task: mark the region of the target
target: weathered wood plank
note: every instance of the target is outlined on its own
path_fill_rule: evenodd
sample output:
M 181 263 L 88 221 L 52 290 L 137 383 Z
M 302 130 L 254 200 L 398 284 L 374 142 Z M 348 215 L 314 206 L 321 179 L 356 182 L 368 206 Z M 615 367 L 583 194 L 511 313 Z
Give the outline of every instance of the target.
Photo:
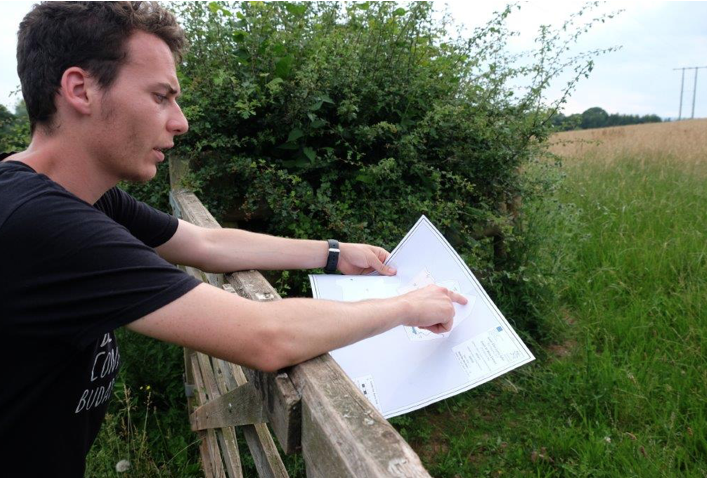
M 227 376 L 222 371 L 221 364 L 226 362 L 211 357 L 211 361 L 213 365 L 214 373 L 217 385 L 220 393 L 223 394 L 227 393 L 229 389 L 235 388 L 236 384 L 233 380 L 229 380 Z M 235 428 L 230 428 L 230 433 L 223 435 L 228 440 L 233 440 L 233 448 L 236 452 L 233 462 L 232 468 L 227 465 L 229 473 L 229 477 L 237 477 L 241 476 L 242 468 L 236 437 Z
M 189 161 L 184 158 L 172 155 L 169 160 L 170 189 L 174 191 L 179 191 L 184 190 L 183 179 L 189 168 Z
M 241 466 L 234 429 L 230 427 L 224 427 L 216 431 L 216 435 L 221 446 L 222 451 L 219 455 L 219 460 L 222 456 L 228 469 L 233 471 L 231 476 L 242 476 Z M 209 401 L 205 403 L 202 402 L 202 406 L 207 406 L 215 400 L 219 399 L 220 395 L 212 364 L 208 355 L 201 353 L 197 353 L 196 357 L 200 367 L 203 383 L 206 389 Z M 212 455 L 215 461 L 215 455 Z M 218 449 L 214 452 L 218 453 Z
M 227 455 L 224 460 L 229 478 L 242 478 L 243 476 L 242 465 L 239 452 L 235 430 L 235 428 L 230 427 L 228 428 L 223 428 L 220 434 L 217 433 L 222 450 L 226 450 Z
M 268 417 L 268 422 L 278 440 L 281 447 L 286 454 L 292 454 L 301 451 L 301 397 L 293 385 L 289 376 L 285 373 L 272 374 L 244 368 L 244 372 L 250 381 L 260 393 L 261 398 L 265 412 Z
M 371 405 L 330 356 L 324 355 L 292 368 L 290 375 L 303 397 L 302 448 L 309 477 L 347 476 L 361 478 L 389 476 L 394 477 L 429 477 L 418 456 L 395 430 Z
M 270 425 L 284 452 L 290 454 L 299 451 L 300 441 L 301 408 L 299 394 L 286 374 L 270 374 L 243 368 L 245 373 L 261 394 Z M 258 271 L 245 271 L 226 275 L 225 279 L 238 294 L 251 300 L 264 301 L 281 299 L 278 294 Z M 197 225 L 210 228 L 221 228 L 218 223 L 193 193 L 185 191 L 173 191 L 173 198 L 185 220 Z M 220 287 L 224 282 L 223 275 L 207 274 L 187 266 L 186 271 L 198 279 Z
M 247 378 L 260 392 L 270 426 L 278 439 L 281 447 L 287 455 L 300 451 L 301 429 L 301 397 L 286 373 L 272 374 L 250 369 L 244 367 L 240 367 Z M 261 301 L 268 300 L 279 300 L 280 296 L 260 274 L 254 271 L 248 271 L 226 275 L 227 284 L 223 286 L 225 290 L 232 291 L 248 299 Z
M 254 425 L 246 425 L 241 427 L 260 477 L 268 477 L 287 478 L 288 474 L 269 431 L 265 424 L 258 424 Z M 217 378 L 220 374 L 225 385 L 227 381 L 230 387 L 242 386 L 248 383 L 244 374 L 240 366 L 218 359 L 212 358 L 215 370 L 217 370 Z
M 196 405 L 196 403 L 193 395 L 195 384 L 191 362 L 191 358 L 194 352 L 190 349 L 184 347 L 183 351 L 184 359 L 184 377 L 185 393 L 187 397 L 187 409 L 190 415 Z
M 213 399 L 196 409 L 192 414 L 191 422 L 193 431 L 215 428 L 221 428 L 260 423 L 264 423 L 268 420 L 265 415 L 258 391 L 251 384 L 247 383 Z
M 215 431 L 213 429 L 198 433 L 203 442 L 200 448 L 204 472 L 207 477 L 225 478 L 225 474 L 216 436 Z M 196 386 L 196 393 L 200 403 L 206 403 L 209 399 L 201 372 L 201 368 L 198 359 L 198 352 L 191 360 L 193 374 Z
M 263 477 L 284 478 L 289 476 L 277 450 L 276 446 L 266 425 L 264 424 L 246 425 L 242 427 L 245 438 L 259 474 Z M 235 364 L 229 364 L 231 367 L 220 367 L 221 371 L 228 368 L 232 379 L 236 385 L 246 384 L 247 380 L 242 368 Z M 272 378 L 272 387 L 283 387 L 283 380 L 290 388 L 286 388 L 288 400 L 292 400 L 293 392 L 299 403 L 299 396 L 292 385 L 286 377 Z M 186 267 L 186 272 L 200 280 L 205 280 L 203 273 L 196 268 Z M 270 391 L 270 395 L 283 395 L 285 394 Z M 278 414 L 273 414 L 279 417 L 283 415 L 278 409 Z M 207 356 L 198 353 L 196 357 Z M 297 445 L 300 438 L 297 434 Z M 260 403 L 265 404 L 261 397 Z M 228 362 L 213 359 L 224 363 Z M 299 424 L 298 420 L 293 422 Z

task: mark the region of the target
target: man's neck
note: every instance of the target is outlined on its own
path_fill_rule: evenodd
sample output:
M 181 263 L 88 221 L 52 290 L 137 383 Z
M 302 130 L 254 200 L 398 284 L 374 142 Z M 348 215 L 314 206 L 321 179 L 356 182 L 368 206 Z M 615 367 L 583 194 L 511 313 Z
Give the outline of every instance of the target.
M 35 133 L 28 149 L 9 158 L 11 160 L 23 162 L 39 173 L 43 174 L 76 196 L 90 204 L 94 204 L 103 194 L 117 184 L 118 180 L 110 175 L 100 167 L 99 163 L 92 158 L 88 151 L 81 148 L 81 142 L 61 140 Z

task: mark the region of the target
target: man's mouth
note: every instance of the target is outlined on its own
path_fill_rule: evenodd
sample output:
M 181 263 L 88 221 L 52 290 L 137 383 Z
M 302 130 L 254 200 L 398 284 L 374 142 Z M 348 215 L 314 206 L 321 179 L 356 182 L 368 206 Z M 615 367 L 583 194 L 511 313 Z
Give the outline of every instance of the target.
M 162 147 L 154 147 L 153 149 L 160 152 L 164 153 L 166 150 L 170 149 L 175 145 L 171 144 L 170 145 Z

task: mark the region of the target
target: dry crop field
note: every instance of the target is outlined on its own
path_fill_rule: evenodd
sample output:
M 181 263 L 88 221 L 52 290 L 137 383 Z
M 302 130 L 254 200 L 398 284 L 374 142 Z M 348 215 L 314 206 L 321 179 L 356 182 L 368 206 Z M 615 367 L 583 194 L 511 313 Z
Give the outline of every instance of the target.
M 589 155 L 606 160 L 615 160 L 621 157 L 631 156 L 636 157 L 664 157 L 678 160 L 682 162 L 704 162 L 707 158 L 707 119 L 699 119 L 674 122 L 656 123 L 564 132 L 553 135 L 551 151 L 565 158 L 580 158 Z

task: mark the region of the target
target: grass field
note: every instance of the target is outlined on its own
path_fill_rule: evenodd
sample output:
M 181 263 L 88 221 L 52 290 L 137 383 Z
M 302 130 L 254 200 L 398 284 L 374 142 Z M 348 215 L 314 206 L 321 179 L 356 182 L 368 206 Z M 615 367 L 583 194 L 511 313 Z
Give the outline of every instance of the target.
M 688 476 L 707 478 L 707 119 L 563 133 L 553 137 L 553 152 L 562 156 L 564 178 L 554 200 L 528 209 L 525 219 L 542 239 L 531 261 L 538 273 L 556 276 L 557 292 L 542 305 L 546 343 L 529 343 L 538 360 L 472 391 L 391 421 L 416 450 L 434 477 L 509 476 Z M 145 423 L 136 423 L 121 435 L 133 436 L 129 444 L 109 431 L 124 427 L 131 408 L 125 405 L 118 416 L 111 417 L 89 459 L 89 468 L 98 476 L 112 476 L 117 458 L 130 458 L 134 468 L 121 476 L 182 476 L 199 474 L 194 436 L 170 431 L 166 417 L 162 417 L 161 436 L 172 462 L 158 466 L 157 443 L 146 443 Z M 295 462 L 293 476 L 303 476 L 301 462 Z M 131 403 L 124 393 L 118 395 L 126 403 Z
M 542 209 L 532 216 L 550 237 L 565 237 L 563 243 L 549 242 L 540 256 L 566 262 L 568 278 L 552 303 L 547 304 L 547 324 L 554 342 L 534 349 L 538 361 L 480 388 L 397 421 L 400 428 L 421 455 L 434 476 L 447 477 L 489 475 L 578 476 L 707 476 L 707 120 L 564 133 L 556 136 L 553 141 L 574 140 L 569 144 L 557 144 L 553 150 L 565 157 L 563 168 L 566 177 L 558 196 L 559 206 L 571 211 L 568 221 L 549 220 Z

